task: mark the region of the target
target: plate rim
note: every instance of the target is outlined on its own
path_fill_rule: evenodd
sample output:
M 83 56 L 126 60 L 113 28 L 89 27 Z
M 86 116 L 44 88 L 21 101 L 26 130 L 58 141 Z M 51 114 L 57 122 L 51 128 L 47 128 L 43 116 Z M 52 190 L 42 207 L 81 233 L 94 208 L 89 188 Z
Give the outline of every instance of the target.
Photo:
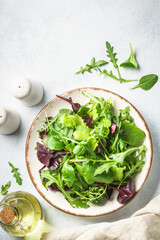
M 116 93 L 106 89 L 94 87 L 83 87 L 79 88 L 76 88 L 65 92 L 59 95 L 63 96 L 68 95 L 74 92 L 77 92 L 87 90 L 103 91 L 109 93 L 118 97 L 131 105 L 143 122 L 145 127 L 148 134 L 149 143 L 150 147 L 151 154 L 150 157 L 149 166 L 147 170 L 147 173 L 140 188 L 138 189 L 131 199 L 130 199 L 124 204 L 119 204 L 121 205 L 117 208 L 113 210 L 102 213 L 96 214 L 95 215 L 75 213 L 71 212 L 68 210 L 63 209 L 60 207 L 59 207 L 53 203 L 48 199 L 46 197 L 39 189 L 36 182 L 35 182 L 31 172 L 30 165 L 29 167 L 28 155 L 29 143 L 32 131 L 35 124 L 37 120 L 41 114 L 47 107 L 59 99 L 56 97 L 49 101 L 38 113 L 32 122 L 29 129 L 26 140 L 25 147 L 25 160 L 28 173 L 33 184 L 35 188 L 42 197 L 51 205 L 61 211 L 74 216 L 85 217 L 99 217 L 107 215 L 117 211 L 125 206 L 133 200 L 137 195 L 143 187 L 147 179 L 151 169 L 153 158 L 153 145 L 150 131 L 149 130 L 148 126 L 145 120 L 141 114 L 135 106 L 125 98 Z

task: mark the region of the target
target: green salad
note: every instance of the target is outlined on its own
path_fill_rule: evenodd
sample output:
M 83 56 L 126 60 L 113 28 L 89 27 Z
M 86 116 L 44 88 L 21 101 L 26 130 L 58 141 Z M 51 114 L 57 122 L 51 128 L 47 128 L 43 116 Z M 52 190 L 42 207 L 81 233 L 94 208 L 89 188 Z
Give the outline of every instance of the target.
M 65 98 L 61 96 L 57 96 L 70 104 L 72 109 L 60 109 L 56 116 L 49 116 L 44 119 L 42 128 L 38 130 L 40 139 L 40 142 L 37 142 L 37 158 L 44 165 L 39 171 L 42 183 L 47 190 L 60 191 L 72 207 L 77 207 L 86 208 L 90 207 L 90 203 L 101 205 L 105 202 L 112 199 L 112 195 L 113 191 L 118 191 L 117 199 L 119 203 L 123 204 L 131 198 L 135 192 L 135 186 L 133 176 L 142 170 L 146 148 L 143 144 L 145 137 L 145 132 L 135 125 L 134 120 L 130 114 L 130 107 L 128 106 L 124 109 L 120 109 L 117 115 L 111 99 L 106 99 L 97 97 L 86 91 L 81 92 L 88 100 L 87 104 L 74 103 L 71 98 Z

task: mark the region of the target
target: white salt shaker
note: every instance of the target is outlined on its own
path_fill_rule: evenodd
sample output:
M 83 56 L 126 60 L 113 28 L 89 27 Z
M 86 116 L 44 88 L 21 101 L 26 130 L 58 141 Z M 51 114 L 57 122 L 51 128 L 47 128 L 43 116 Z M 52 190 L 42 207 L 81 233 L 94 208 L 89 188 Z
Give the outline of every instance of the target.
M 20 124 L 20 116 L 18 112 L 12 109 L 11 109 L 0 107 L 0 134 L 11 134 L 15 132 L 18 128 Z
M 43 88 L 40 82 L 34 81 L 32 79 L 32 81 L 26 78 L 20 78 L 22 79 L 17 79 L 14 81 L 13 81 L 11 90 L 13 95 L 14 96 L 18 99 L 22 101 L 23 102 L 25 106 L 34 106 L 36 105 L 42 100 L 43 96 Z

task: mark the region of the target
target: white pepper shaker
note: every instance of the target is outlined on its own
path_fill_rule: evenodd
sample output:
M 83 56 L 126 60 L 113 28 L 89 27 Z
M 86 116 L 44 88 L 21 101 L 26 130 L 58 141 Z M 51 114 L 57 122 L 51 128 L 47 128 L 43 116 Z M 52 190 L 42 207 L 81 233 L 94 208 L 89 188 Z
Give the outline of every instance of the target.
M 15 97 L 23 102 L 25 106 L 34 106 L 36 105 L 42 100 L 43 96 L 43 88 L 40 82 L 34 81 L 32 79 L 32 81 L 26 78 L 22 78 L 20 79 L 16 79 L 12 84 L 12 88 L 11 90 L 14 97 L 15 95 Z
M 20 124 L 20 116 L 18 112 L 12 109 L 8 109 L 7 107 L 7 109 L 3 107 L 0 107 L 0 134 L 11 134 L 15 132 L 18 128 Z

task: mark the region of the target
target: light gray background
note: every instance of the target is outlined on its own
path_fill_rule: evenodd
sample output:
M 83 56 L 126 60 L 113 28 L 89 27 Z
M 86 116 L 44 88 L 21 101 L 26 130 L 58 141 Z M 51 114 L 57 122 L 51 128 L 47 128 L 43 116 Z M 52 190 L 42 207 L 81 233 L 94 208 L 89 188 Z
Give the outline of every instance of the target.
M 160 166 L 159 162 L 160 152 L 160 139 L 159 134 L 160 130 L 160 85 L 159 81 L 150 91 L 145 91 L 138 89 L 133 91 L 129 89 L 135 83 L 129 83 L 121 84 L 112 79 L 103 76 L 99 77 L 98 73 L 79 75 L 73 74 L 79 69 L 81 65 L 85 65 L 94 56 L 98 59 L 105 59 L 105 41 L 108 40 L 115 46 L 115 50 L 118 54 L 119 63 L 128 58 L 129 54 L 129 42 L 131 42 L 137 54 L 137 59 L 140 65 L 140 69 L 136 70 L 128 70 L 121 69 L 123 76 L 130 78 L 138 78 L 146 74 L 153 73 L 160 75 L 160 0 L 136 0 L 132 1 L 124 0 L 45 0 L 0 0 L 0 105 L 5 106 L 11 106 L 18 110 L 21 116 L 21 125 L 19 130 L 15 134 L 7 136 L 0 135 L 0 184 L 5 184 L 8 180 L 12 180 L 12 185 L 9 192 L 19 189 L 30 192 L 38 198 L 44 210 L 47 220 L 53 227 L 58 228 L 71 227 L 106 221 L 115 221 L 129 216 L 142 207 L 152 198 L 160 192 Z M 141 113 L 145 119 L 148 125 L 152 136 L 154 155 L 152 168 L 147 181 L 142 190 L 133 201 L 119 211 L 104 217 L 96 218 L 83 218 L 68 215 L 56 209 L 45 202 L 35 189 L 30 180 L 25 163 L 25 141 L 30 125 L 41 108 L 49 101 L 54 98 L 56 94 L 60 94 L 68 90 L 87 86 L 98 87 L 108 89 L 121 95 L 131 102 Z M 42 102 L 38 105 L 31 108 L 23 107 L 10 93 L 10 84 L 12 80 L 19 77 L 27 77 L 41 81 L 44 87 L 45 95 Z M 7 161 L 11 161 L 15 166 L 19 167 L 23 180 L 23 184 L 21 188 L 14 182 Z M 14 239 L 0 229 L 0 240 Z

